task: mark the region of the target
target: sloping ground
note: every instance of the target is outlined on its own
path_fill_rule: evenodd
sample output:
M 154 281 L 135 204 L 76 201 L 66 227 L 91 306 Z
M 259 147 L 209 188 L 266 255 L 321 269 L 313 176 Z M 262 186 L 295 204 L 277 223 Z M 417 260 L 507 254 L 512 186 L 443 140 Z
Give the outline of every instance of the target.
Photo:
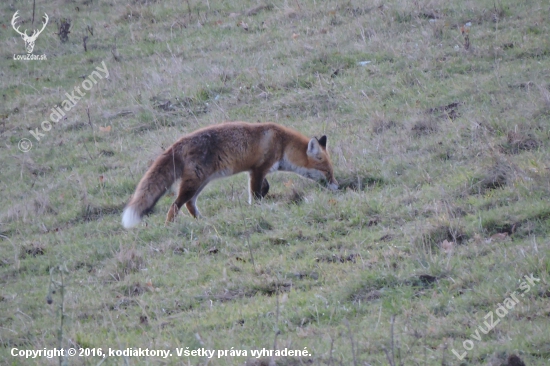
M 55 364 L 59 358 L 26 359 L 12 356 L 12 351 L 64 347 L 171 350 L 171 357 L 92 356 L 66 359 L 70 364 L 102 364 L 303 365 L 547 365 L 550 361 L 550 204 L 549 122 L 550 118 L 549 5 L 542 1 L 511 2 L 348 2 L 299 0 L 282 4 L 246 1 L 208 2 L 79 0 L 38 3 L 32 25 L 32 3 L 1 4 L 0 115 L 0 356 L 10 364 Z M 245 174 L 210 184 L 198 201 L 204 218 L 196 221 L 183 214 L 174 225 L 164 227 L 164 216 L 174 197 L 163 197 L 143 225 L 127 232 L 120 225 L 121 211 L 152 160 L 182 134 L 225 120 L 272 121 L 293 127 L 312 137 L 326 134 L 340 189 L 336 194 L 295 175 L 276 173 L 270 178 L 271 192 L 262 203 L 248 206 Z M 20 30 L 39 28 L 43 12 L 50 21 L 35 42 L 34 55 L 47 54 L 47 61 L 13 60 L 26 49 L 9 22 L 18 9 Z M 250 351 L 264 349 L 307 350 L 308 356 L 272 357 L 266 352 L 256 359 Z M 216 349 L 216 356 L 179 357 L 176 350 Z M 52 108 L 69 106 L 62 117 L 53 115 Z M 69 34 L 61 28 L 70 22 Z

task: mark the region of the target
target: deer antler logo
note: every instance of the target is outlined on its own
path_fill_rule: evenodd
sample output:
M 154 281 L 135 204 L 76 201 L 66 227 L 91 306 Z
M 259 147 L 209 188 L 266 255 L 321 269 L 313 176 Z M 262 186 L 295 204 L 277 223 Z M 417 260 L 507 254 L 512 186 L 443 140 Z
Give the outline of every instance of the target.
M 18 12 L 17 10 L 15 14 L 14 14 L 11 22 L 12 26 L 17 33 L 20 34 L 24 41 L 26 50 L 29 54 L 33 52 L 34 44 L 35 46 L 35 41 L 47 25 L 49 19 L 46 12 L 44 16 L 45 21 L 41 30 L 34 30 L 31 36 L 26 35 L 27 29 L 23 32 L 19 32 L 19 27 L 16 28 L 16 23 L 18 16 Z

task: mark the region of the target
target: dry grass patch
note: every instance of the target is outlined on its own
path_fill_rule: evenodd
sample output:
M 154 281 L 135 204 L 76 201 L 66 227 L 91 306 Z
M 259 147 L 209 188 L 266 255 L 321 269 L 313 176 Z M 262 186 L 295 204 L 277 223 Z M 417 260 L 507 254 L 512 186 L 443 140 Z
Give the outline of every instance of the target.
M 432 134 L 439 130 L 439 122 L 434 119 L 423 119 L 414 123 L 411 129 L 412 134 L 416 137 L 420 137 Z
M 208 294 L 197 296 L 194 299 L 201 301 L 213 300 L 222 302 L 235 301 L 244 298 L 249 298 L 257 296 L 273 296 L 280 293 L 289 292 L 294 286 L 291 281 L 283 281 L 276 280 L 272 281 L 255 281 L 254 283 L 244 284 L 232 289 L 224 289 L 224 290 L 214 294 Z
M 355 191 L 363 191 L 368 190 L 372 188 L 380 187 L 388 183 L 386 181 L 384 178 L 376 176 L 370 176 L 366 175 L 362 176 L 358 174 L 354 176 L 350 174 L 342 175 L 342 174 L 338 176 L 339 190 L 344 190 L 349 189 Z
M 21 247 L 21 252 L 19 257 L 20 259 L 24 259 L 28 256 L 33 257 L 42 256 L 46 253 L 47 249 L 45 245 L 42 243 L 31 243 L 31 244 Z
M 438 250 L 440 246 L 445 240 L 452 243 L 463 244 L 470 238 L 470 236 L 463 226 L 459 223 L 443 221 L 445 222 L 436 222 L 432 224 L 428 223 L 422 231 L 421 235 L 417 236 L 415 242 L 417 246 L 426 250 Z
M 506 161 L 502 160 L 498 160 L 475 180 L 470 189 L 471 194 L 482 194 L 487 191 L 502 188 L 513 182 L 516 176 L 516 169 Z
M 376 117 L 371 120 L 371 130 L 373 133 L 380 134 L 389 130 L 396 129 L 398 126 L 396 122 L 392 120 L 387 120 L 383 118 Z
M 534 136 L 530 134 L 527 135 L 513 131 L 509 131 L 507 137 L 507 142 L 500 146 L 502 152 L 506 154 L 518 154 L 524 151 L 528 151 L 537 149 L 541 146 L 541 142 Z
M 145 261 L 140 251 L 135 248 L 121 248 L 115 253 L 113 258 L 109 260 L 106 266 L 101 270 L 103 279 L 108 282 L 113 281 L 118 282 L 123 280 L 127 275 L 138 272 L 146 267 Z

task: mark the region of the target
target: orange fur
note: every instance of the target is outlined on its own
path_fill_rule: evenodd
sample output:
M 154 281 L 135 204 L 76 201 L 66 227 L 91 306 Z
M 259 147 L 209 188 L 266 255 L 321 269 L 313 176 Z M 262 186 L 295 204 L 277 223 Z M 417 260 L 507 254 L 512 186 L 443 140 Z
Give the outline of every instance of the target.
M 193 217 L 199 217 L 200 213 L 196 206 L 196 199 L 204 187 L 212 180 L 243 172 L 249 172 L 249 180 L 250 204 L 253 198 L 261 199 L 268 193 L 269 185 L 265 178 L 268 173 L 276 171 L 292 171 L 309 178 L 317 180 L 326 180 L 329 188 L 333 190 L 338 189 L 338 184 L 334 177 L 332 165 L 326 147 L 326 136 L 310 139 L 294 130 L 274 123 L 262 123 L 254 124 L 242 122 L 230 122 L 203 128 L 182 137 L 171 146 L 153 163 L 139 183 L 134 194 L 124 210 L 122 224 L 127 228 L 137 225 L 143 216 L 154 207 L 156 203 L 175 181 L 181 180 L 178 195 L 168 212 L 166 222 L 172 222 L 184 203 Z

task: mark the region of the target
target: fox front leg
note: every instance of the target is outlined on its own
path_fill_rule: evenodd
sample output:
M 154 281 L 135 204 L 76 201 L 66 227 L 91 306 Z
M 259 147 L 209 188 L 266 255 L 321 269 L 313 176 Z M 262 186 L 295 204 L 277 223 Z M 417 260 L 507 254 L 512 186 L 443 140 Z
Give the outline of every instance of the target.
M 259 200 L 266 196 L 269 190 L 269 184 L 265 176 L 266 174 L 262 171 L 255 170 L 257 171 L 251 171 L 249 175 L 249 204 L 252 204 L 253 199 Z

